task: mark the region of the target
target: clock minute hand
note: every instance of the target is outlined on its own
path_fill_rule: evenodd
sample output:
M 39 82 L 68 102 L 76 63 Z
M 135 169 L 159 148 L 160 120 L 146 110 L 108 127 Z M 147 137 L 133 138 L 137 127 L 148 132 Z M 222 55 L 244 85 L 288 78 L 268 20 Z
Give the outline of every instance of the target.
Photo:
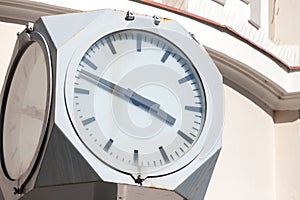
M 98 85 L 97 86 L 109 91 L 110 92 L 116 95 L 123 96 L 127 97 L 127 99 L 129 98 L 131 94 L 128 90 L 113 83 L 102 78 L 91 73 L 87 71 L 82 69 L 83 70 L 77 71 L 94 81 L 94 84 Z
M 110 91 L 112 93 L 116 95 L 122 96 L 129 100 L 135 105 L 141 107 L 160 119 L 164 120 L 167 124 L 172 125 L 175 123 L 176 119 L 167 113 L 160 109 L 160 105 L 142 96 L 130 89 L 126 89 L 107 80 L 97 76 L 89 72 L 82 69 L 83 70 L 79 71 L 81 73 L 95 81 L 96 81 L 97 85 L 98 86 Z

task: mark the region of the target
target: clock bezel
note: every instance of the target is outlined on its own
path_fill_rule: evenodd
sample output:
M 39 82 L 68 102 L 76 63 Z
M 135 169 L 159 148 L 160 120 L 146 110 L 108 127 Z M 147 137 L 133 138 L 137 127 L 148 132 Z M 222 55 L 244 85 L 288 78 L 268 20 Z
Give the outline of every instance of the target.
M 212 127 L 212 121 L 218 120 L 214 118 L 221 118 L 221 115 L 217 116 L 213 107 L 214 102 L 211 93 L 213 93 L 214 87 L 211 83 L 209 87 L 208 85 L 209 79 L 215 79 L 216 75 L 208 70 L 200 70 L 199 65 L 203 59 L 211 65 L 213 65 L 207 54 L 199 56 L 195 50 L 199 50 L 200 46 L 198 44 L 180 25 L 175 28 L 179 28 L 179 31 L 173 31 L 165 27 L 161 24 L 157 26 L 153 22 L 150 17 L 144 16 L 139 16 L 139 20 L 135 20 L 131 22 L 123 21 L 115 21 L 110 23 L 109 26 L 101 26 L 101 28 L 96 26 L 89 32 L 84 29 L 77 35 L 73 42 L 77 43 L 77 47 L 73 52 L 71 60 L 69 61 L 65 79 L 64 91 L 65 95 L 66 109 L 72 125 L 77 137 L 81 140 L 73 123 L 75 123 L 75 119 L 72 112 L 72 100 L 73 98 L 72 91 L 75 74 L 77 67 L 85 53 L 96 41 L 112 33 L 129 29 L 147 31 L 156 35 L 160 35 L 165 38 L 180 49 L 189 58 L 200 78 L 206 95 L 206 104 L 207 110 L 205 122 L 202 130 L 201 137 L 185 156 L 180 159 L 180 162 L 165 167 L 155 174 L 151 173 L 142 175 L 144 177 L 158 177 L 167 175 L 180 170 L 185 167 L 200 155 L 203 148 L 209 131 Z M 87 152 L 96 158 L 96 160 L 101 161 L 87 148 Z M 135 176 L 140 175 L 138 172 L 131 175 Z M 125 173 L 121 170 L 111 168 L 117 171 Z M 219 91 L 218 85 L 216 91 Z M 165 21 L 166 24 L 171 22 Z M 81 141 L 84 145 L 86 144 Z M 91 22 L 90 26 L 92 26 Z
M 127 172 L 130 170 L 134 170 L 132 169 L 137 167 L 132 165 L 131 169 L 128 167 L 128 171 L 126 171 L 118 169 L 119 168 L 114 167 L 112 163 L 117 163 L 115 162 L 108 162 L 104 160 L 111 158 L 108 155 L 106 158 L 106 155 L 102 157 L 99 155 L 95 154 L 94 150 L 90 147 L 88 143 L 85 142 L 81 135 L 82 134 L 78 132 L 78 126 L 75 121 L 71 121 L 72 124 L 77 135 L 80 139 L 81 141 L 89 151 L 101 161 L 112 168 L 118 171 L 120 171 L 127 174 L 132 172 Z M 180 50 L 175 44 L 171 43 L 168 39 L 154 33 L 140 29 L 124 29 L 121 31 L 113 32 L 109 34 L 110 35 L 115 35 L 124 31 L 131 31 L 144 33 L 152 35 L 154 37 L 158 37 L 166 44 L 168 43 L 174 47 L 176 52 L 180 51 L 181 55 L 183 55 L 187 60 L 188 61 L 191 68 L 195 69 L 195 68 L 189 60 L 185 53 Z M 203 116 L 201 122 L 202 122 L 200 128 L 199 132 L 199 136 L 195 139 L 195 143 L 198 143 L 197 142 L 201 136 L 202 130 L 203 127 L 205 123 L 206 111 L 206 96 L 201 78 L 199 78 L 199 86 L 201 89 L 201 94 L 203 91 L 204 99 L 203 97 L 204 109 Z M 173 161 L 168 164 L 165 164 L 160 167 L 155 167 L 155 169 L 148 173 L 150 174 L 154 173 L 160 169 L 162 169 L 173 163 L 175 161 Z M 105 36 L 99 39 L 86 50 L 85 55 L 89 49 L 101 40 L 107 37 L 108 35 L 105 35 Z M 193 144 L 184 155 L 179 158 L 180 159 L 192 148 L 193 148 L 194 144 Z M 200 77 L 198 71 L 194 70 L 198 77 Z M 69 116 L 75 114 L 68 111 Z M 150 175 L 153 176 L 164 176 L 162 175 Z M 76 67 L 76 70 L 79 65 L 79 62 Z M 69 92 L 72 89 L 68 89 Z M 133 173 L 135 175 L 139 173 Z M 181 168 L 185 167 L 186 166 L 182 166 Z M 74 118 L 74 116 L 71 117 Z M 68 106 L 71 107 L 73 106 Z M 178 160 L 177 158 L 176 161 Z
M 1 147 L 0 152 L 2 171 L 3 175 L 8 182 L 21 190 L 23 190 L 26 184 L 34 173 L 39 163 L 46 141 L 48 129 L 52 97 L 52 65 L 51 61 L 49 48 L 45 38 L 40 32 L 28 32 L 28 30 L 24 30 L 23 32 L 18 35 L 18 39 L 16 43 L 12 58 L 9 67 L 8 67 L 1 94 L 0 99 L 1 110 L 0 111 L 0 143 Z M 34 155 L 27 170 L 17 179 L 11 178 L 7 170 L 4 158 L 3 139 L 3 129 L 4 119 L 8 95 L 16 70 L 23 55 L 34 42 L 38 44 L 42 50 L 44 58 L 46 62 L 46 70 L 48 79 L 47 82 L 46 110 L 45 111 L 42 130 L 37 147 L 36 147 Z

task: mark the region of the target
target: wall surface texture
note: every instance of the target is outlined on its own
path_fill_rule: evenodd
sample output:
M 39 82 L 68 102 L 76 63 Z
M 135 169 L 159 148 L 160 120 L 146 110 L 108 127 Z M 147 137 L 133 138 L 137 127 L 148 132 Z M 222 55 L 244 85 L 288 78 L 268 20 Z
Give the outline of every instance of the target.
M 227 199 L 242 200 L 275 200 L 275 177 L 274 154 L 274 128 L 272 118 L 256 105 L 240 94 L 227 86 L 224 86 L 225 104 L 225 111 L 223 139 L 223 147 L 205 200 Z

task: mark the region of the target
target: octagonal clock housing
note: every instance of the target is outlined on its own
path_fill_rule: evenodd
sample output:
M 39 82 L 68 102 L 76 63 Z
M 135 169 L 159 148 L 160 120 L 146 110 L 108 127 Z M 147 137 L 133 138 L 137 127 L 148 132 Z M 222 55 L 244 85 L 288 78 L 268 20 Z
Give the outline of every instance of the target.
M 43 140 L 32 168 L 22 183 L 5 175 L 3 170 L 5 196 L 12 196 L 7 186 L 16 188 L 16 192 L 21 195 L 34 188 L 64 184 L 99 181 L 156 187 L 175 191 L 187 199 L 203 198 L 221 147 L 222 117 L 222 77 L 202 46 L 176 21 L 115 10 L 102 10 L 91 12 L 43 17 L 36 22 L 32 31 L 21 33 L 25 35 L 40 34 L 43 38 L 43 44 L 48 49 L 50 62 L 47 66 L 51 75 L 51 99 L 48 103 L 49 111 L 45 123 L 47 128 L 43 131 Z

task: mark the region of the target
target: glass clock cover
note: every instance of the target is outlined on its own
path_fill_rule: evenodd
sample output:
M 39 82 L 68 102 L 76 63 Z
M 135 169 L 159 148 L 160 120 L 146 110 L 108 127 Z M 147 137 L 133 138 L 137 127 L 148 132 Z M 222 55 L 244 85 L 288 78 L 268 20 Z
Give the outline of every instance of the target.
M 47 99 L 49 91 L 49 79 L 45 57 L 41 47 L 36 41 L 28 47 L 22 55 L 17 65 L 9 86 L 9 89 L 6 101 L 5 112 L 3 120 L 3 153 L 5 168 L 8 175 L 11 179 L 19 179 L 30 167 L 35 158 L 44 134 L 45 121 L 47 117 Z
M 198 140 L 205 121 L 206 109 L 206 103 L 204 89 L 198 74 L 188 57 L 177 47 L 165 38 L 147 31 L 130 29 L 112 33 L 98 40 L 87 49 L 76 69 L 72 91 L 72 104 L 68 107 L 74 126 L 79 137 L 89 150 L 103 162 L 115 169 L 126 173 L 137 174 L 152 174 L 184 157 Z

